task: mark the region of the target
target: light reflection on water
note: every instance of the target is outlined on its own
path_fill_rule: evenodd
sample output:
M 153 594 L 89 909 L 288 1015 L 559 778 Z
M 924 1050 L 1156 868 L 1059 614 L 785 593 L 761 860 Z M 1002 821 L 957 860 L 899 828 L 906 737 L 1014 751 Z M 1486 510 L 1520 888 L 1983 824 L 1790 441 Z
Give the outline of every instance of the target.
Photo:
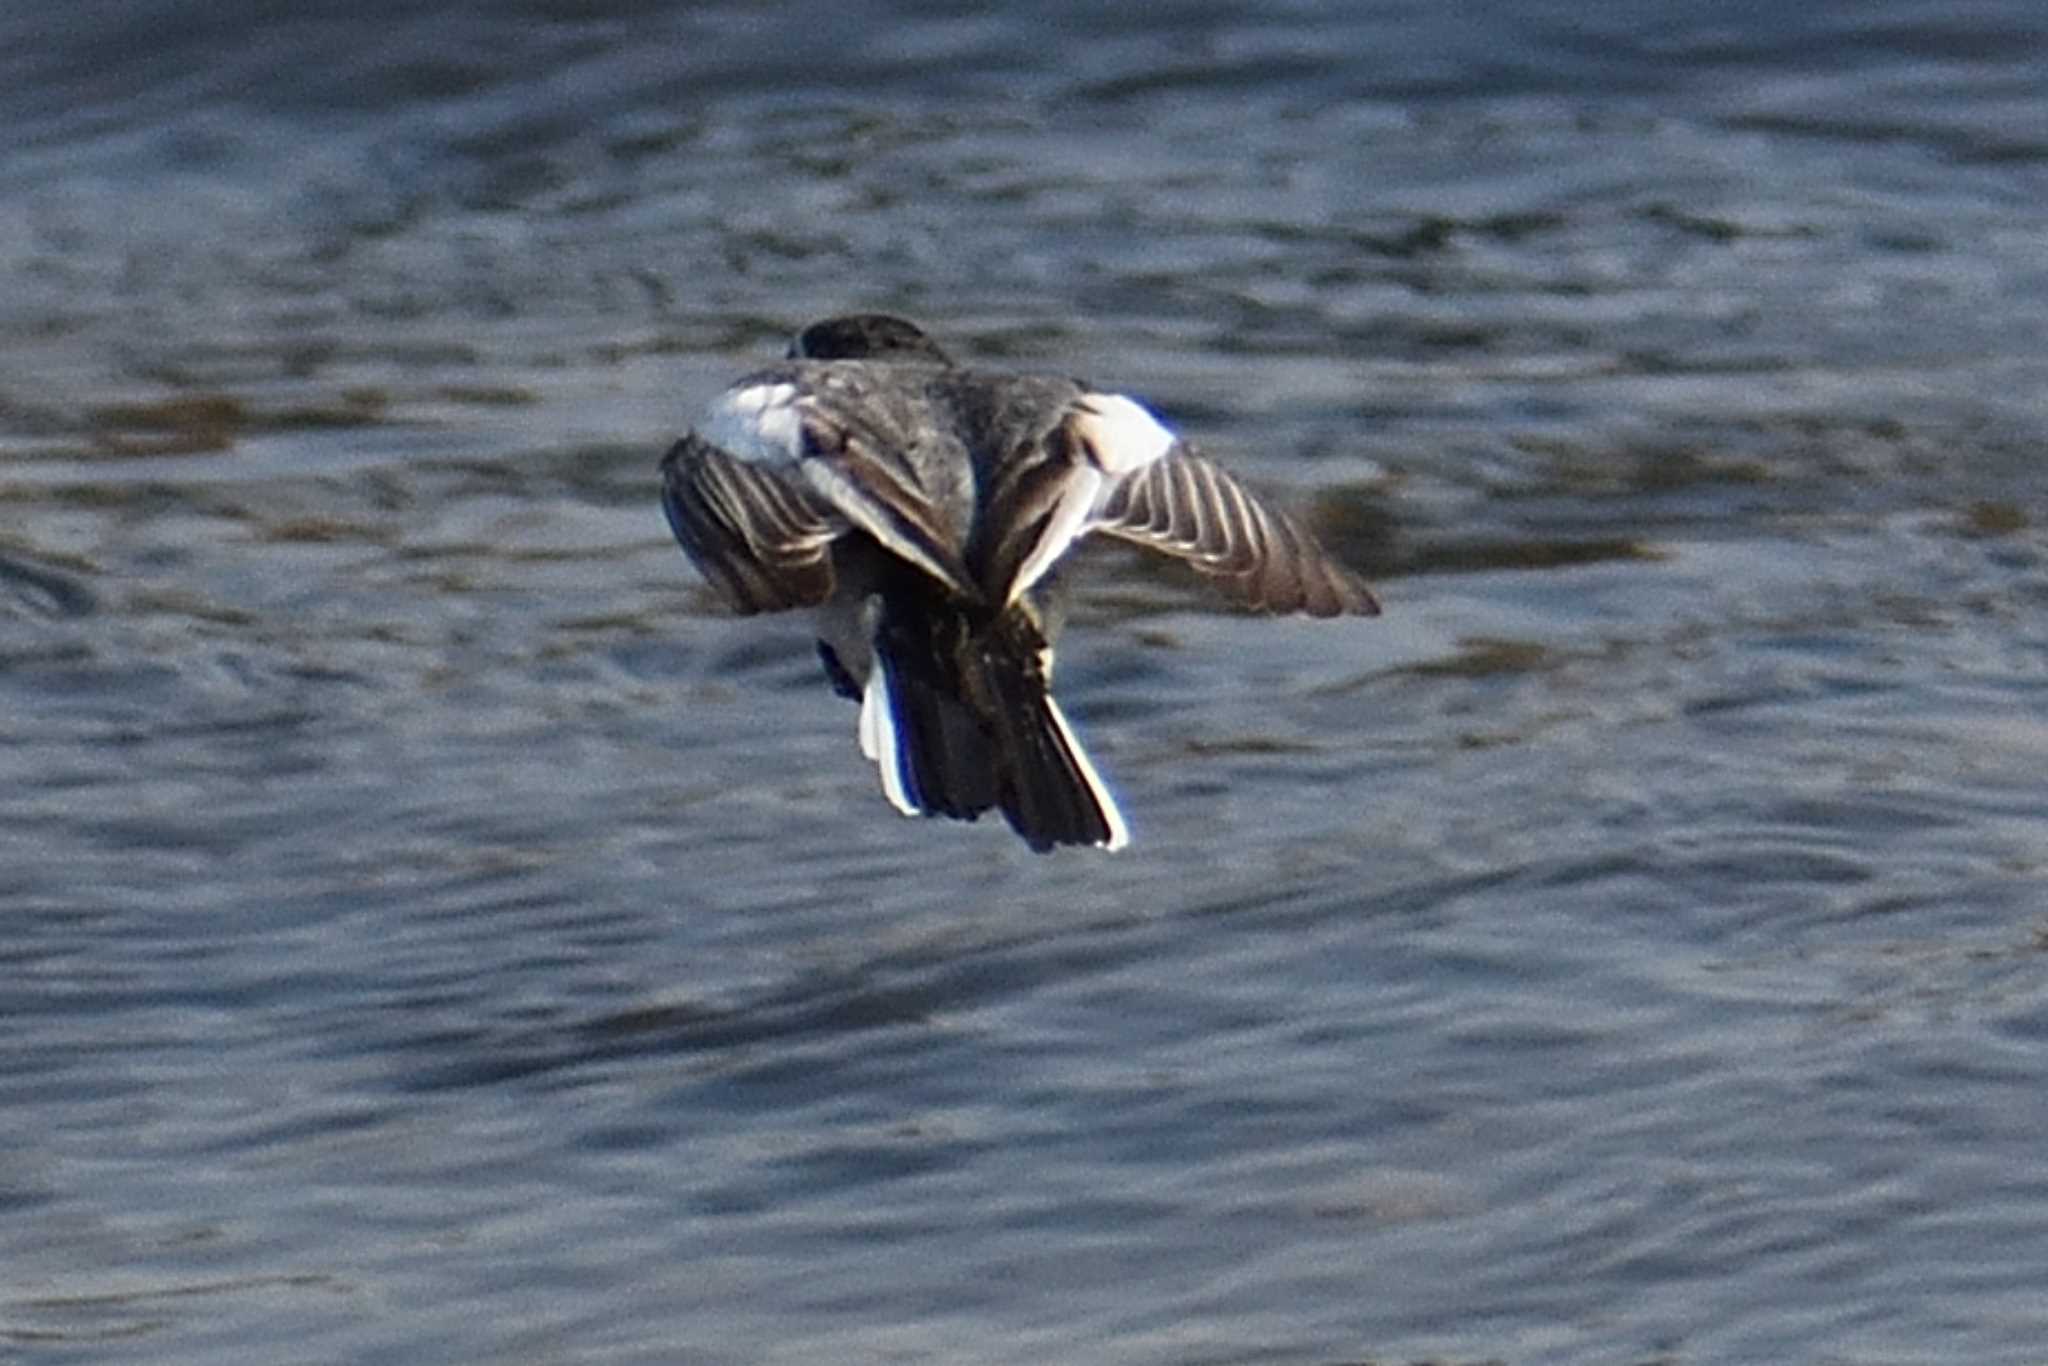
M 1718 40 L 1642 10 L 1589 49 L 1533 9 L 1488 30 L 1489 67 L 1454 21 L 1191 12 L 1154 30 L 1071 13 L 1067 32 L 851 9 L 791 34 L 838 73 L 794 100 L 731 13 L 403 17 L 112 39 L 162 6 L 110 6 L 61 43 L 17 15 L 0 38 L 27 53 L 0 225 L 0 1015 L 1 1332 L 51 1359 L 1122 1360 L 2032 1360 L 2048 1246 L 2043 1182 L 2042 783 L 2039 166 L 2010 116 L 2032 10 L 1925 21 L 1908 44 L 1858 9 L 1826 6 Z M 903 308 L 978 358 L 1082 372 L 1147 395 L 1235 467 L 1299 504 L 1387 593 L 1384 621 L 1247 621 L 1115 553 L 1097 558 L 1062 658 L 1062 691 L 1133 819 L 1128 854 L 1033 857 L 1002 830 L 898 820 L 880 799 L 799 622 L 719 617 L 660 525 L 652 462 L 699 401 L 806 316 L 851 304 Z M 1845 122 L 1785 71 L 1800 52 L 1876 121 Z

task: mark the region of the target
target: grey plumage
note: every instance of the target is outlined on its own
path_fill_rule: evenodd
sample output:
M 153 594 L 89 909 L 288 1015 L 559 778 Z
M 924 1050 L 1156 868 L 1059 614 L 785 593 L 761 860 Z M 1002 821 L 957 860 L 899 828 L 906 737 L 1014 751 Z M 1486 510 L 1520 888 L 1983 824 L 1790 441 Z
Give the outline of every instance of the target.
M 1058 561 L 1079 537 L 1098 532 L 1177 557 L 1257 611 L 1374 615 L 1374 594 L 1289 517 L 1262 504 L 1225 471 L 1191 450 L 1134 401 L 1061 378 L 962 369 L 911 323 L 884 315 L 858 315 L 815 323 L 798 335 L 789 360 L 738 380 L 663 460 L 664 509 L 684 550 L 740 613 L 819 607 L 821 653 L 837 689 L 862 701 L 862 746 L 880 765 L 885 791 L 901 810 L 970 819 L 994 806 L 1037 849 L 1068 842 L 1119 848 L 1127 839 L 1120 814 L 1050 694 Z

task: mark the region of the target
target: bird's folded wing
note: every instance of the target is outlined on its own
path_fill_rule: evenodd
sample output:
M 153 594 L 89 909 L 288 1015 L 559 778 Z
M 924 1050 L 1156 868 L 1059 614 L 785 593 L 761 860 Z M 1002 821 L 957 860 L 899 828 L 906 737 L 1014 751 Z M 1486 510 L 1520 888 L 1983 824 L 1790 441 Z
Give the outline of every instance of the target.
M 806 554 L 822 546 L 808 538 L 823 534 L 825 541 L 854 527 L 866 532 L 885 549 L 925 570 L 959 593 L 974 594 L 958 548 L 966 529 L 948 526 L 945 510 L 955 502 L 933 483 L 965 472 L 964 455 L 948 461 L 919 441 L 929 435 L 916 400 L 877 384 L 867 369 L 850 364 L 793 367 L 752 376 L 731 387 L 714 402 L 695 433 L 699 447 L 715 449 L 724 459 L 700 461 L 725 487 L 778 490 L 811 518 L 811 527 L 783 527 L 801 531 Z
M 1375 595 L 1356 575 L 1333 559 L 1304 528 L 1286 514 L 1264 505 L 1229 474 L 1178 442 L 1164 454 L 1120 476 L 1103 490 L 1091 515 L 1089 528 L 1180 558 L 1253 609 L 1273 613 L 1302 612 L 1313 616 L 1374 615 L 1380 611 Z
M 674 534 L 694 562 L 741 614 L 786 609 L 823 603 L 834 588 L 829 544 L 850 526 L 822 493 L 789 478 L 786 470 L 736 457 L 692 432 L 672 447 L 662 462 L 664 509 Z
M 942 476 L 943 469 L 922 469 L 911 455 L 919 448 L 914 438 L 885 430 L 868 430 L 871 424 L 821 408 L 805 414 L 803 451 L 796 470 L 806 484 L 846 521 L 871 535 L 883 548 L 916 565 L 965 598 L 980 595 L 960 553 L 966 529 L 950 527 L 945 520 L 945 499 L 929 480 Z

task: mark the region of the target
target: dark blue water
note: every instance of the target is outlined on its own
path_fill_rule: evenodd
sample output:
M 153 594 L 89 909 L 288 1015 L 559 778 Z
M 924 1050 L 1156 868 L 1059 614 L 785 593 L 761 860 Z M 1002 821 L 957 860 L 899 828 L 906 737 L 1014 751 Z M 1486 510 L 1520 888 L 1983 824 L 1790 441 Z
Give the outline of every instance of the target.
M 0 7 L 0 1260 L 0 1358 L 30 1362 L 2040 1362 L 2048 1336 L 2048 539 L 2048 21 L 2033 4 L 1048 6 L 985 14 L 911 5 L 102 3 Z M 1092 565 L 1062 661 L 1062 693 L 1132 817 L 1130 851 L 1035 858 L 1003 829 L 903 821 L 886 808 L 798 620 L 725 618 L 667 538 L 652 466 L 705 399 L 810 318 L 853 306 L 899 310 L 982 363 L 1050 367 L 1142 394 L 1229 464 L 1305 512 L 1388 598 L 1380 622 L 1254 621 L 1112 552 Z

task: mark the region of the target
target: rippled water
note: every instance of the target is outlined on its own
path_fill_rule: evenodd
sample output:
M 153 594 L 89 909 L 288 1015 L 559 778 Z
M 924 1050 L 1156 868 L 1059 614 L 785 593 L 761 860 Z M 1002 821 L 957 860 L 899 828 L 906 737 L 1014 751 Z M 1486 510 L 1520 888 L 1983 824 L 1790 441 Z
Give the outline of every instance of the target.
M 0 11 L 0 1041 L 0 1356 L 27 1361 L 1044 1362 L 2039 1362 L 2047 1336 L 2048 776 L 2048 397 L 2048 25 L 2030 4 L 1179 6 L 964 14 L 916 4 L 348 6 L 105 0 Z M 1132 817 L 1131 851 L 1034 857 L 1002 828 L 902 821 L 886 808 L 798 621 L 726 619 L 667 539 L 652 465 L 703 399 L 808 318 L 850 306 L 907 311 L 980 362 L 1059 368 L 1142 394 L 1231 465 L 1298 504 L 1386 593 L 1381 622 L 1253 621 L 1114 552 L 1094 564 L 1062 662 L 1062 692 Z

